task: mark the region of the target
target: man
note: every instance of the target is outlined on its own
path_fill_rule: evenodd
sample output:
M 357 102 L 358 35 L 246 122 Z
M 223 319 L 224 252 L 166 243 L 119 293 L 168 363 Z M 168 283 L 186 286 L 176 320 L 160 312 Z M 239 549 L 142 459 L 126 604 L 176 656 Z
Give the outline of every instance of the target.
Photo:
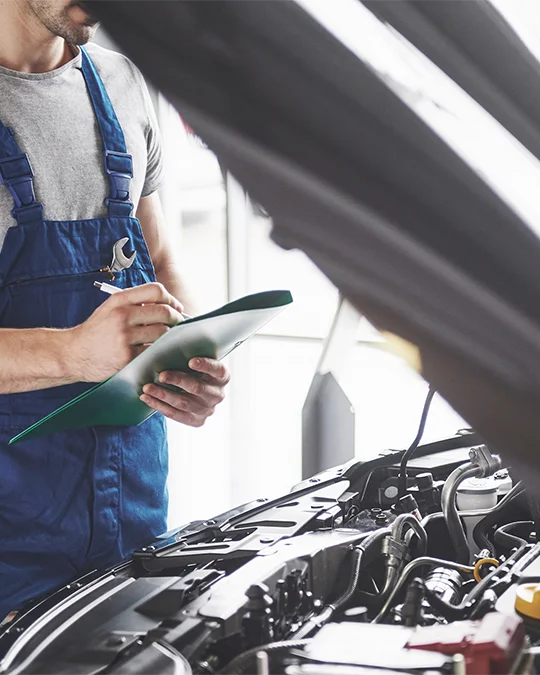
M 167 453 L 164 416 L 155 414 L 140 426 L 83 428 L 8 447 L 10 437 L 89 387 L 113 374 L 181 319 L 183 288 L 167 239 L 157 193 L 161 180 L 161 158 L 157 127 L 145 85 L 137 69 L 123 56 L 88 43 L 98 24 L 78 3 L 67 0 L 0 0 L 0 253 L 0 617 L 29 600 L 49 592 L 86 571 L 117 562 L 166 529 Z M 191 426 L 201 426 L 223 397 L 229 374 L 221 363 L 208 359 L 193 359 L 189 365 L 196 374 L 160 373 L 160 382 L 180 386 L 179 392 L 153 384 L 146 385 L 140 399 L 163 415 Z M 109 281 L 113 244 L 126 236 L 137 255 L 132 266 L 116 274 L 113 283 L 126 290 L 108 297 L 94 287 L 93 281 Z

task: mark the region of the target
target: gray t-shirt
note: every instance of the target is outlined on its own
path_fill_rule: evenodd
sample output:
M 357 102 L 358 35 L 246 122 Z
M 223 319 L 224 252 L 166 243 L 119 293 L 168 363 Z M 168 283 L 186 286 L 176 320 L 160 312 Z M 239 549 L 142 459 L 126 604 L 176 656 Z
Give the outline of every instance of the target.
M 0 67 L 0 118 L 4 125 L 14 129 L 17 142 L 23 153 L 27 152 L 35 175 L 34 183 L 37 199 L 44 205 L 44 218 L 50 220 L 75 220 L 107 216 L 104 200 L 108 195 L 108 180 L 104 171 L 102 143 L 93 109 L 81 71 L 81 53 L 57 70 L 39 74 L 21 73 Z M 162 171 L 162 157 L 158 128 L 150 97 L 142 76 L 135 66 L 124 56 L 90 43 L 86 48 L 104 83 L 124 133 L 128 152 L 133 155 L 134 177 L 131 183 L 131 200 L 136 208 L 141 196 L 148 196 L 160 186 Z M 10 213 L 14 203 L 6 187 L 0 184 L 0 247 L 9 227 L 17 225 Z

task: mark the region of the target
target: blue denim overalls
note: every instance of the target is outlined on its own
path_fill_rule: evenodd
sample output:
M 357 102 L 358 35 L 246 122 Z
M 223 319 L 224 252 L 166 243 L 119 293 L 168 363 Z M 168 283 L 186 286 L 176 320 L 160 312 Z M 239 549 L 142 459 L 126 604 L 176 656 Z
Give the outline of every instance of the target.
M 9 438 L 91 386 L 82 383 L 48 389 L 0 396 L 0 618 L 27 600 L 46 593 L 95 567 L 115 563 L 166 530 L 168 458 L 164 417 L 156 413 L 138 427 L 113 427 L 85 428 L 60 433 L 8 447 Z M 107 281 L 107 275 L 100 270 L 111 262 L 113 244 L 126 235 L 137 255 L 132 267 L 118 274 L 114 284 L 126 287 L 156 280 L 152 264 L 137 218 L 131 217 L 130 186 L 133 159 L 127 154 L 124 136 L 106 90 L 88 54 L 82 48 L 82 72 L 95 111 L 104 148 L 104 168 L 110 182 L 107 217 L 78 221 L 43 221 L 43 206 L 36 201 L 28 156 L 21 153 L 16 141 L 19 130 L 9 130 L 0 123 L 0 177 L 14 199 L 12 214 L 18 225 L 9 228 L 0 256 L 0 328 L 71 327 L 84 321 L 108 297 L 92 285 L 95 280 Z

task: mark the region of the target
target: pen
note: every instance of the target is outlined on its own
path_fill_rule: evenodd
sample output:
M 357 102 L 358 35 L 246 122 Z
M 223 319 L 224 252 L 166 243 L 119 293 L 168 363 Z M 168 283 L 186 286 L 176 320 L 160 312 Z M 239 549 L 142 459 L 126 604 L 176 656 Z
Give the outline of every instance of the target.
M 122 288 L 116 287 L 106 283 L 102 282 L 94 281 L 94 286 L 100 290 L 108 294 L 114 294 L 123 290 Z M 191 320 L 192 316 L 182 313 L 181 315 L 185 320 L 190 318 Z

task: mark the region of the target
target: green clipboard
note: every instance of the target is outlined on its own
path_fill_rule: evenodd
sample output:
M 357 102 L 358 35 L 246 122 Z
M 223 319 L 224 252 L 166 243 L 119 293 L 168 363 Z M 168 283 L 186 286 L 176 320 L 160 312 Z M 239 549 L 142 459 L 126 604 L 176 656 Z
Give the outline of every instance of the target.
M 157 382 L 158 374 L 164 370 L 190 371 L 188 364 L 190 359 L 197 356 L 222 359 L 266 324 L 292 302 L 290 291 L 267 291 L 243 297 L 207 314 L 188 319 L 174 327 L 112 377 L 86 391 L 21 432 L 9 441 L 10 445 L 28 439 L 36 438 L 59 431 L 88 426 L 130 426 L 139 424 L 156 412 L 139 399 L 143 385 L 152 382 Z

